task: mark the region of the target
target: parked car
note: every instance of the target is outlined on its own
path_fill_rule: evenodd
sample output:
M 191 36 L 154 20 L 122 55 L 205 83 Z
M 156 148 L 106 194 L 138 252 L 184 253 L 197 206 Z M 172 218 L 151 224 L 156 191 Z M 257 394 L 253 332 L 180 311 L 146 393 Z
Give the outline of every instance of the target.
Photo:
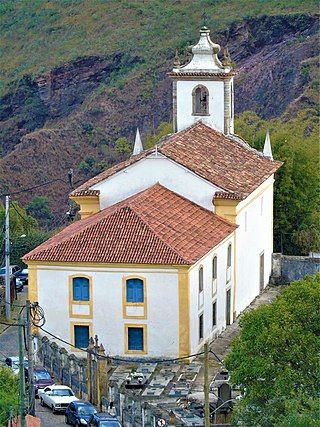
M 88 426 L 103 427 L 122 427 L 120 423 L 117 419 L 117 418 L 113 416 L 106 413 L 100 413 L 102 414 L 97 414 L 94 416 L 92 416 L 92 418 L 89 422 Z
M 10 356 L 12 357 L 7 357 L 4 362 L 5 366 L 6 366 L 11 369 L 14 374 L 18 375 L 19 373 L 19 357 L 17 356 Z M 24 359 L 24 366 L 25 370 L 28 365 L 28 360 L 25 356 Z
M 24 284 L 23 283 L 20 279 L 16 279 L 15 282 L 16 292 L 22 292 L 24 288 Z
M 142 388 L 146 381 L 146 380 L 143 373 L 137 372 L 132 372 L 128 374 L 126 378 L 125 385 L 126 388 Z
M 17 281 L 20 280 L 23 284 L 25 286 L 29 285 L 28 284 L 28 268 L 23 268 L 22 270 L 15 275 Z
M 35 393 L 35 397 L 39 397 L 39 390 L 43 390 L 46 387 L 50 386 L 54 384 L 54 382 L 51 376 L 47 370 L 42 366 L 37 364 L 34 368 L 34 381 Z M 26 381 L 30 380 L 29 379 L 29 371 L 28 367 L 26 368 L 25 369 L 25 373 Z
M 19 266 L 15 265 L 10 265 L 9 268 L 9 273 L 10 277 L 15 277 L 20 273 L 21 269 Z M 0 269 L 0 277 L 5 277 L 6 273 L 6 268 L 5 266 Z
M 89 402 L 82 401 L 78 400 L 78 401 L 71 402 L 68 406 L 66 410 L 65 416 L 65 420 L 66 424 L 77 426 L 84 425 L 88 425 L 89 420 L 93 418 L 97 412 L 96 408 Z
M 44 388 L 42 393 L 39 395 L 40 401 L 41 406 L 47 406 L 51 408 L 53 413 L 58 412 L 65 412 L 66 409 L 71 402 L 79 399 L 74 395 L 73 391 L 69 387 L 62 385 L 51 385 L 53 386 L 48 386 Z

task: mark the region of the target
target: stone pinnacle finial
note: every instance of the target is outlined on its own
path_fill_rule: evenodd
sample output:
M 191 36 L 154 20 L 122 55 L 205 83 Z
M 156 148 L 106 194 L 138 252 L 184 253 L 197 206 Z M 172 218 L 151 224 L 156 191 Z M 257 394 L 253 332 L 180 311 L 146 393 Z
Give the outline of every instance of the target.
M 228 67 L 232 66 L 231 65 L 231 59 L 227 45 L 224 49 L 224 56 L 222 62 L 223 66 Z
M 181 66 L 181 62 L 180 61 L 178 49 L 176 49 L 176 53 L 174 61 L 174 68 L 179 68 Z
M 134 156 L 141 153 L 143 151 L 143 147 L 140 135 L 139 128 L 137 128 L 135 140 L 132 156 Z
M 273 157 L 272 152 L 270 139 L 269 130 L 267 130 L 264 147 L 263 151 L 263 155 L 268 158 L 268 159 L 273 161 Z

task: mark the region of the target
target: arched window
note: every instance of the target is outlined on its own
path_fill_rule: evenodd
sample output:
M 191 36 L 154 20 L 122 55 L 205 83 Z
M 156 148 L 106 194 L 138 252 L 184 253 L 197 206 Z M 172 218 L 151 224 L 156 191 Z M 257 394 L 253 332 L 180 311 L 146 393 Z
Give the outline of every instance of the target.
M 193 89 L 193 114 L 196 115 L 208 115 L 209 113 L 209 94 L 208 90 L 205 86 L 201 85 L 197 86 Z
M 136 303 L 143 303 L 144 301 L 144 287 L 143 280 L 136 278 L 131 278 L 126 280 L 126 300 L 127 302 Z
M 227 256 L 227 282 L 228 284 L 231 280 L 231 271 L 232 251 L 232 247 L 231 242 L 228 247 Z
M 228 247 L 227 258 L 227 267 L 231 267 L 231 258 L 232 250 L 232 246 L 230 243 Z
M 212 295 L 214 295 L 216 293 L 217 289 L 217 256 L 214 256 L 212 260 Z
M 76 301 L 89 301 L 90 299 L 89 283 L 89 279 L 85 277 L 75 277 L 72 279 L 73 293 L 73 300 Z
M 203 290 L 203 269 L 202 265 L 199 269 L 199 292 L 200 294 Z

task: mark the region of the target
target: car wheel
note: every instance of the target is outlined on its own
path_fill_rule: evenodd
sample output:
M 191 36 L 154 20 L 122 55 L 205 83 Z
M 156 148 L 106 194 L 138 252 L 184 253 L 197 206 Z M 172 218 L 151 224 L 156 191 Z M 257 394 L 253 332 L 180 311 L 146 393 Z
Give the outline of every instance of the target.
M 42 398 L 40 398 L 40 404 L 43 408 L 45 405 L 45 404 Z

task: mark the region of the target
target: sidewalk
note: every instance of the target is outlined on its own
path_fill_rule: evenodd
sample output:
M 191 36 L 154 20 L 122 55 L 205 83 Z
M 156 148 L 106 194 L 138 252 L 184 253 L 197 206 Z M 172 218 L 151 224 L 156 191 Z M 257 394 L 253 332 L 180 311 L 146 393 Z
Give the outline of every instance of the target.
M 18 356 L 19 352 L 18 341 L 18 327 L 14 326 L 7 326 L 0 324 L 0 360 L 4 360 L 7 356 Z M 11 310 L 11 321 L 8 322 L 5 318 L 1 319 L 3 322 L 16 324 L 18 320 L 19 313 L 25 304 L 27 297 L 27 288 L 25 288 L 23 292 L 17 294 L 17 298 L 12 305 Z M 25 309 L 22 313 L 22 316 L 25 316 Z

